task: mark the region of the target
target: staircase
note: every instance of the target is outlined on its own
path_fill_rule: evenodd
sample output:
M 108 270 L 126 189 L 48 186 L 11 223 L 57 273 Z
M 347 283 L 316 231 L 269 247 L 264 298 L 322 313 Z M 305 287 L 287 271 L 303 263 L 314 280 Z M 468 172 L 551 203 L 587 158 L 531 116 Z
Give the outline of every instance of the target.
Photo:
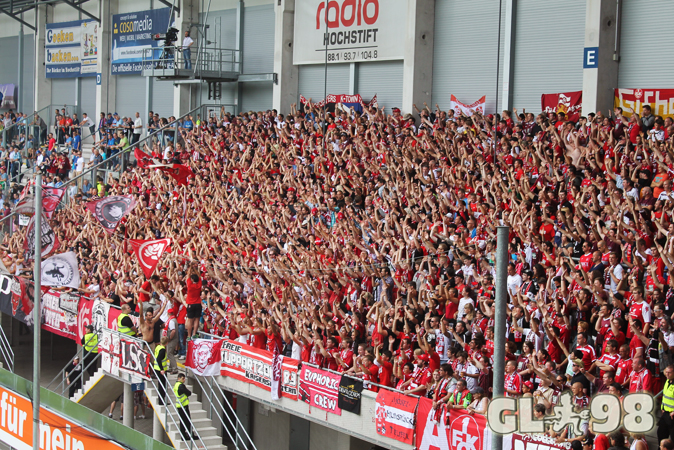
M 202 403 L 198 401 L 195 394 L 192 394 L 189 399 L 189 405 L 193 427 L 193 431 L 196 431 L 208 450 L 227 450 L 227 446 L 222 445 L 222 437 L 218 434 L 218 430 L 212 426 L 212 422 L 207 413 L 202 407 Z M 174 416 L 172 421 L 169 417 L 165 424 L 166 406 L 159 406 L 157 393 L 151 383 L 147 383 L 145 392 L 152 406 L 167 434 L 173 446 L 179 450 L 188 450 L 190 447 L 190 442 L 184 442 L 181 437 L 179 429 L 180 420 L 173 408 L 169 407 L 168 412 L 169 416 Z M 172 388 L 176 381 L 177 375 L 168 375 L 167 398 L 168 396 L 175 405 L 176 398 Z M 185 384 L 187 388 L 193 391 L 193 386 L 188 378 Z M 203 447 L 200 441 L 195 440 L 194 444 L 199 448 Z
M 113 377 L 105 375 L 102 369 L 98 368 L 94 374 L 84 383 L 83 387 L 77 390 L 71 400 L 97 412 L 103 412 L 123 391 L 123 382 Z

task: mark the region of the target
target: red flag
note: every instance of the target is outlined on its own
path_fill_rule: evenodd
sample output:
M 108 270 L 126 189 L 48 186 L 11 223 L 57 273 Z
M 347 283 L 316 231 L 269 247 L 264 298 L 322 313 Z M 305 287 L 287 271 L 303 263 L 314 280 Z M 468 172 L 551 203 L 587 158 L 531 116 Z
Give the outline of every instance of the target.
M 42 186 L 43 194 L 42 203 L 42 207 L 45 214 L 48 218 L 52 218 L 54 212 L 59 204 L 64 193 L 65 189 Z
M 137 146 L 134 150 L 134 155 L 137 161 L 138 167 L 145 169 L 151 164 L 155 164 L 155 160 L 149 155 L 140 150 Z
M 202 376 L 215 376 L 220 375 L 221 355 L 221 350 L 224 340 L 202 339 L 192 339 L 188 344 L 188 348 L 185 366 L 190 368 L 196 374 Z
M 194 176 L 194 174 L 189 166 L 178 164 L 168 164 L 166 165 L 154 165 L 148 167 L 155 167 L 168 174 L 176 180 L 179 185 L 188 185 L 188 178 Z
M 543 113 L 548 114 L 561 112 L 565 113 L 568 121 L 577 122 L 579 119 L 582 107 L 582 90 L 573 92 L 546 94 L 541 94 L 541 105 Z
M 58 237 L 52 229 L 43 213 L 41 223 L 41 256 L 44 258 L 59 248 L 60 243 Z M 34 259 L 35 249 L 35 233 L 36 235 L 35 224 L 36 217 L 34 214 L 28 225 L 23 248 L 25 252 L 25 259 L 31 261 Z
M 92 202 L 85 203 L 89 210 L 104 228 L 108 233 L 113 233 L 121 220 L 133 210 L 136 205 L 136 199 L 132 196 L 129 195 L 125 196 L 114 196 L 108 197 Z
M 146 279 L 151 277 L 157 265 L 160 258 L 169 246 L 171 241 L 168 237 L 164 239 L 152 240 L 130 240 Z

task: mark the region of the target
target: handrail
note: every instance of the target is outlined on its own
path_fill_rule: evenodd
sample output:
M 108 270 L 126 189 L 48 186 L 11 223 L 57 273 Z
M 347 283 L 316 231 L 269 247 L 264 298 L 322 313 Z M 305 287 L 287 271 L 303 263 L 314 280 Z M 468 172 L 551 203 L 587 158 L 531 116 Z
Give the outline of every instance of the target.
M 5 361 L 10 371 L 10 372 L 14 372 L 14 353 L 8 340 L 3 328 L 0 325 L 0 350 Z
M 97 356 L 94 358 L 85 366 L 85 361 L 88 356 L 93 353 L 93 349 L 84 353 L 84 349 L 95 337 L 98 338 L 98 331 L 82 346 L 82 356 L 80 357 L 79 352 L 72 358 L 68 362 L 59 373 L 58 372 L 55 376 L 45 388 L 49 389 L 57 378 L 61 377 L 61 382 L 56 387 L 54 391 L 58 393 L 59 388 L 61 390 L 60 395 L 64 396 L 67 385 L 66 381 L 65 370 L 74 360 L 77 357 L 81 358 L 82 369 L 80 374 L 72 381 L 75 382 L 80 381 L 82 390 L 84 387 L 84 375 L 88 370 L 92 364 L 96 364 L 100 356 L 100 352 L 94 352 Z
M 44 110 L 48 110 L 52 105 L 48 105 L 37 111 L 35 111 L 29 116 L 25 119 L 29 122 L 27 123 L 21 123 L 18 121 L 3 129 L 2 134 L 2 147 L 6 147 L 6 132 L 13 129 L 15 127 L 22 126 L 26 126 L 26 127 L 30 126 L 35 115 L 41 116 L 41 114 Z M 23 120 L 23 116 L 22 118 L 21 120 Z
M 132 152 L 136 147 L 140 148 L 140 145 L 146 142 L 160 133 L 173 128 L 177 132 L 174 141 L 176 144 L 178 140 L 178 126 L 181 120 L 201 109 L 201 106 L 198 106 L 163 127 L 156 130 L 134 144 L 129 146 L 113 156 L 91 167 L 78 176 L 71 178 L 59 188 L 64 188 L 78 180 L 81 179 L 95 171 L 100 167 L 107 164 L 110 164 L 110 161 L 123 155 Z M 0 220 L 0 224 L 12 216 L 15 213 L 13 213 L 1 219 Z M 65 200 L 66 196 L 65 194 L 61 199 L 59 205 Z
M 223 414 L 234 431 L 236 438 L 230 432 L 220 413 L 216 415 L 225 431 L 238 450 L 239 448 L 239 440 L 242 441 L 246 450 L 257 450 L 257 448 L 240 421 L 233 408 L 225 396 L 224 392 L 218 383 L 213 383 L 212 380 L 213 377 L 203 377 L 207 383 L 210 393 L 213 393 L 214 388 L 213 384 L 217 387 L 217 392 L 220 396 L 215 396 L 209 395 L 209 419 L 212 419 L 212 410 L 214 410 L 213 397 L 223 412 L 227 411 L 220 400 L 221 395 L 228 408 L 227 409 L 236 420 L 236 425 L 232 420 L 229 413 Z M 206 392 L 199 376 L 190 369 L 194 378 L 201 388 L 202 392 Z M 248 445 L 241 437 L 237 430 L 241 429 L 247 439 Z
M 180 415 L 174 402 L 170 395 L 169 389 L 168 385 L 164 387 L 165 393 L 164 401 L 165 413 L 164 427 L 166 432 L 168 433 L 167 419 L 169 419 L 177 428 L 180 435 L 180 425 L 175 420 L 173 413 L 169 414 L 169 405 L 171 406 L 180 423 L 187 427 Z M 147 348 L 150 358 L 150 363 L 153 368 L 156 361 L 154 353 L 147 342 L 138 338 L 124 334 L 116 330 L 106 329 L 106 330 L 126 340 L 134 341 L 143 348 Z M 193 422 L 190 416 L 188 419 L 191 430 L 189 437 L 189 445 L 190 449 L 194 447 L 195 441 L 193 436 L 196 435 L 198 440 L 204 448 L 207 448 Z M 159 399 L 159 390 L 151 375 L 149 377 L 149 381 L 157 394 L 157 398 Z

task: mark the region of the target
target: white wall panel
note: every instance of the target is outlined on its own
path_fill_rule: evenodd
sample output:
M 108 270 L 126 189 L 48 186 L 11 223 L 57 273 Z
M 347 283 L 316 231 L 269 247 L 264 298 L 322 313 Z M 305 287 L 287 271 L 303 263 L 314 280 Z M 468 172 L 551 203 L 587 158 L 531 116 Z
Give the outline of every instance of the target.
M 358 63 L 357 67 L 358 73 L 358 86 L 356 93 L 361 95 L 365 101 L 371 100 L 374 95 L 377 95 L 378 105 L 386 107 L 386 111 L 390 112 L 393 107 L 402 107 L 403 77 L 403 61 L 383 61 L 377 62 Z
M 325 73 L 325 67 L 322 65 L 303 65 L 299 67 L 299 94 L 308 99 L 311 98 L 313 102 L 318 102 L 324 99 Z M 349 64 L 328 64 L 327 87 L 327 94 L 349 94 Z

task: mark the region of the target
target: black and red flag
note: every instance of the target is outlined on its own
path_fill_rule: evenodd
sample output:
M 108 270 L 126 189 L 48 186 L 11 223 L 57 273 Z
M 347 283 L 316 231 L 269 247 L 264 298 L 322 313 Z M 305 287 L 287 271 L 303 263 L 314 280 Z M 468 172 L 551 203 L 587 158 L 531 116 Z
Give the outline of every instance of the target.
M 121 220 L 133 210 L 136 205 L 136 199 L 132 196 L 128 195 L 126 196 L 114 196 L 108 197 L 95 201 L 86 203 L 86 206 L 107 232 L 113 233 Z
M 152 156 L 145 153 L 137 147 L 134 150 L 134 155 L 137 161 L 138 167 L 144 169 L 149 167 L 151 165 L 159 163 L 156 159 L 152 158 Z

